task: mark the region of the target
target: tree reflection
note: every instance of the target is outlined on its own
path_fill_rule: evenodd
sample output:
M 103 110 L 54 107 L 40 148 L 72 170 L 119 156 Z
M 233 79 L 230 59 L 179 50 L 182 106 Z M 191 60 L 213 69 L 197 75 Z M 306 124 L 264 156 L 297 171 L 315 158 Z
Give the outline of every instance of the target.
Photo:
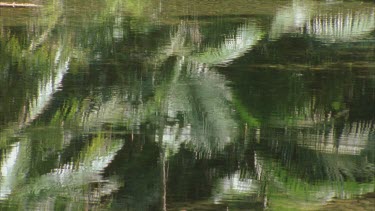
M 374 10 L 360 7 L 349 11 L 315 12 L 321 5 L 312 1 L 291 1 L 271 16 L 272 23 L 264 23 L 262 18 L 244 17 L 217 18 L 213 17 L 166 17 L 164 12 L 174 10 L 152 1 L 119 1 L 113 0 L 95 4 L 89 1 L 78 5 L 92 9 L 72 16 L 86 16 L 83 26 L 75 24 L 76 18 L 65 15 L 72 11 L 57 3 L 40 10 L 41 14 L 54 13 L 43 21 L 33 23 L 40 31 L 35 34 L 28 28 L 17 32 L 15 27 L 3 27 L 1 38 L 1 71 L 1 145 L 2 149 L 0 195 L 4 205 L 21 209 L 75 208 L 79 209 L 120 208 L 145 210 L 150 209 L 216 209 L 275 208 L 317 206 L 334 197 L 347 198 L 355 194 L 372 191 L 374 167 L 373 145 L 374 111 L 373 82 L 365 77 L 373 72 L 354 72 L 362 67 L 357 63 L 340 71 L 332 67 L 332 63 L 353 62 L 345 56 L 354 48 L 359 53 L 358 58 L 367 63 L 373 54 L 360 48 L 373 50 L 373 43 L 360 40 L 373 30 Z M 296 205 L 284 204 L 291 199 L 295 201 Z M 160 8 L 144 15 L 151 8 Z M 34 38 L 25 42 L 24 36 Z M 323 47 L 322 42 L 331 44 Z

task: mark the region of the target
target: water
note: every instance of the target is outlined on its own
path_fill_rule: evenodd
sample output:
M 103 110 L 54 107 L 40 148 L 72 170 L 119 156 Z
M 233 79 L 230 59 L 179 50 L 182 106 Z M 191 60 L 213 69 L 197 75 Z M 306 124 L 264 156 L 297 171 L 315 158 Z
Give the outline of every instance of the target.
M 375 4 L 371 1 L 321 1 L 305 0 L 273 1 L 160 1 L 152 0 L 57 1 L 35 2 L 44 6 L 40 8 L 0 8 L 0 172 L 0 208 L 6 210 L 281 210 L 308 210 L 341 209 L 349 204 L 351 209 L 371 210 L 373 205 L 375 158 Z

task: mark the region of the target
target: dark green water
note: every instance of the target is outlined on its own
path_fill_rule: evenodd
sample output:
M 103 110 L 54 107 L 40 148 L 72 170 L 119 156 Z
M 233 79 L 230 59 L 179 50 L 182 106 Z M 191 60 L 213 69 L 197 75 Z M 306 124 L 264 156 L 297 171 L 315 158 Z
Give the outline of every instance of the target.
M 0 210 L 297 210 L 320 210 L 332 200 L 350 200 L 374 191 L 375 155 L 375 3 L 371 1 L 323 1 L 305 0 L 265 1 L 257 0 L 211 1 L 117 0 L 95 1 L 56 0 L 33 2 L 44 6 L 39 8 L 0 8 Z M 352 209 L 371 210 L 375 204 L 353 204 Z

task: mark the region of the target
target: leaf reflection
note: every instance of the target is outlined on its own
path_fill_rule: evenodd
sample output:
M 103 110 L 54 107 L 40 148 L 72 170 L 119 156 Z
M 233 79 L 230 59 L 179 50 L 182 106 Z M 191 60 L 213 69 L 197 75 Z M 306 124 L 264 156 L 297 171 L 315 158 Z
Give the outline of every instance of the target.
M 0 52 L 1 82 L 1 168 L 0 195 L 2 206 L 23 209 L 75 208 L 80 209 L 114 209 L 126 206 L 130 209 L 183 209 L 187 208 L 238 209 L 253 207 L 260 209 L 295 209 L 316 208 L 335 197 L 344 199 L 373 190 L 374 158 L 373 154 L 374 126 L 373 109 L 373 72 L 369 72 L 373 47 L 371 35 L 374 29 L 374 9 L 367 4 L 347 10 L 337 8 L 327 3 L 312 1 L 289 1 L 276 10 L 273 2 L 265 1 L 266 11 L 237 12 L 247 16 L 239 16 L 230 9 L 223 9 L 222 14 L 233 14 L 229 17 L 185 16 L 159 1 L 125 1 L 111 0 L 104 2 L 72 2 L 85 9 L 78 13 L 61 2 L 50 3 L 40 11 L 42 21 L 32 20 L 25 29 L 18 32 L 11 26 L 2 26 Z M 359 65 L 331 68 L 333 61 L 342 64 L 357 61 L 357 56 L 365 65 L 363 70 Z M 353 48 L 357 53 L 355 59 L 347 58 Z M 261 8 L 258 2 L 254 0 L 254 7 Z M 190 3 L 185 3 L 181 8 L 189 8 Z M 196 14 L 207 12 L 197 8 Z M 43 14 L 54 14 L 43 19 Z M 174 0 L 170 5 L 182 3 Z M 219 0 L 221 6 L 228 4 Z M 77 17 L 83 19 L 77 24 Z M 344 7 L 349 3 L 339 3 Z

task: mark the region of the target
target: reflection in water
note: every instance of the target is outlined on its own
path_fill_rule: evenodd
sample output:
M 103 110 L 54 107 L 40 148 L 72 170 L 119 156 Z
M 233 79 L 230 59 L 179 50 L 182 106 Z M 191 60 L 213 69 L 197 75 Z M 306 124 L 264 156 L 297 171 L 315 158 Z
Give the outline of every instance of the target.
M 60 46 L 56 54 L 54 68 L 57 70 L 52 71 L 51 75 L 46 79 L 40 84 L 36 95 L 36 98 L 32 100 L 28 106 L 27 105 L 28 110 L 25 115 L 24 119 L 21 124 L 26 125 L 35 119 L 39 115 L 41 114 L 51 100 L 53 94 L 60 88 L 64 75 L 68 72 L 69 62 L 70 58 L 68 57 L 65 61 L 61 61 L 60 56 L 61 56 L 62 46 Z
M 15 168 L 15 164 L 16 164 L 19 152 L 19 143 L 20 145 L 19 141 L 16 145 L 11 148 L 10 153 L 3 157 L 1 165 L 1 174 L 2 178 L 0 186 L 1 188 L 0 199 L 5 199 L 7 195 L 11 194 L 12 189 L 13 184 L 14 185 L 11 179 L 14 178 L 15 174 L 14 175 Z
M 233 139 L 236 139 L 236 128 L 238 127 L 231 113 L 231 107 L 228 102 L 231 96 L 230 92 L 225 85 L 225 82 L 222 77 L 202 64 L 194 62 L 190 62 L 187 64 L 180 64 L 176 66 L 175 79 L 169 86 L 167 97 L 165 98 L 167 107 L 165 112 L 169 121 L 177 121 L 173 127 L 168 126 L 164 129 L 163 138 L 163 142 L 171 144 L 172 149 L 177 147 L 183 143 L 189 143 L 193 145 L 195 149 L 209 154 L 213 151 L 220 150 Z M 177 131 L 171 130 L 173 128 L 179 129 Z M 178 119 L 180 115 L 183 119 Z
M 219 180 L 218 183 L 215 188 L 213 198 L 214 203 L 221 203 L 224 201 L 234 201 L 239 200 L 237 201 L 245 200 L 250 195 L 256 196 L 258 192 L 260 186 L 259 181 L 255 179 L 245 178 L 242 176 L 240 171 L 236 172 L 235 172 L 227 177 L 224 178 Z
M 360 11 L 355 11 L 351 10 L 347 11 L 340 11 L 334 14 L 321 14 L 307 21 L 306 28 L 307 33 L 315 36 L 324 40 L 333 42 L 338 41 L 350 41 L 367 33 L 371 33 L 375 28 L 375 12 L 374 8 L 367 8 Z
M 50 173 L 41 176 L 41 177 L 27 185 L 22 187 L 22 192 L 15 191 L 14 195 L 20 194 L 22 198 L 26 199 L 35 196 L 39 196 L 41 200 L 56 198 L 56 193 L 61 197 L 62 193 L 65 199 L 74 201 L 81 198 L 83 201 L 87 197 L 91 203 L 96 203 L 100 202 L 100 198 L 116 190 L 122 184 L 114 178 L 102 178 L 101 173 L 105 167 L 109 164 L 123 144 L 122 140 L 106 140 L 99 137 L 93 139 L 91 145 L 81 151 L 79 158 L 75 161 L 61 165 L 58 169 L 54 170 Z M 96 183 L 97 187 L 90 185 Z M 46 206 L 42 202 L 41 206 Z
M 307 22 L 309 17 L 312 13 L 313 7 L 313 1 L 305 1 L 293 0 L 291 4 L 280 8 L 277 12 L 272 23 L 272 27 L 270 31 L 270 38 L 276 40 L 285 33 L 291 33 L 295 32 L 303 26 Z
M 341 8 L 336 5 L 329 5 L 327 10 L 327 5 L 322 5 L 313 1 L 307 1 L 293 0 L 290 6 L 283 7 L 278 10 L 275 17 L 270 34 L 271 39 L 277 39 L 285 33 L 306 33 L 314 36 L 327 42 L 351 41 L 363 37 L 367 34 L 371 33 L 375 28 L 375 11 L 373 7 L 368 8 L 364 7 L 356 9 L 347 9 Z
M 233 12 L 223 0 L 217 3 L 223 11 L 209 12 L 212 16 L 199 16 L 205 13 L 192 5 L 207 7 L 204 3 L 182 3 L 177 0 L 167 5 L 159 1 L 111 1 L 104 2 L 73 2 L 54 4 L 33 11 L 40 19 L 46 14 L 44 21 L 33 20 L 29 23 L 1 24 L 0 49 L 1 84 L 0 116 L 1 158 L 0 203 L 3 209 L 33 209 L 37 210 L 74 209 L 182 210 L 187 209 L 209 210 L 318 209 L 333 198 L 346 199 L 374 191 L 375 162 L 374 157 L 374 74 L 371 68 L 374 49 L 374 5 L 370 3 L 354 6 L 350 2 L 330 4 L 325 2 L 296 0 L 285 2 L 276 10 L 272 1 L 254 1 L 254 10 Z M 77 9 L 67 8 L 64 4 L 77 3 Z M 232 4 L 248 5 L 239 0 Z M 181 14 L 176 8 L 186 8 Z
M 56 24 L 61 16 L 60 2 L 57 1 L 47 5 L 41 10 L 37 12 L 37 16 L 44 16 L 44 18 L 35 17 L 30 19 L 30 26 L 20 33 L 18 38 L 13 32 L 14 29 L 17 33 L 17 29 L 3 27 L 0 35 L 1 41 L 5 44 L 1 50 L 2 60 L 1 66 L 3 74 L 0 78 L 2 82 L 2 93 L 3 105 L 0 111 L 2 115 L 1 125 L 7 125 L 10 135 L 32 122 L 47 106 L 51 100 L 53 95 L 60 86 L 63 78 L 69 67 L 69 52 L 65 49 L 70 43 L 69 39 L 59 37 L 54 39 L 50 37 L 52 30 L 56 28 Z M 18 102 L 14 102 L 14 98 L 22 98 Z M 9 24 L 5 18 L 4 27 Z M 6 14 L 10 10 L 4 10 Z
M 238 58 L 251 49 L 252 46 L 256 45 L 259 40 L 261 39 L 262 33 L 255 23 L 247 22 L 236 29 L 233 34 L 228 35 L 219 47 L 204 49 L 205 52 L 198 56 L 197 60 L 203 63 L 213 65 L 221 65 L 226 64 L 237 58 Z
M 346 123 L 343 127 L 340 132 L 334 131 L 335 127 L 331 125 L 331 128 L 324 132 L 320 131 L 316 131 L 316 137 L 310 138 L 305 136 L 307 134 L 300 134 L 297 138 L 301 143 L 301 145 L 323 152 L 332 153 L 346 154 L 355 155 L 360 155 L 361 151 L 367 148 L 369 143 L 372 129 L 372 125 L 368 123 L 362 123 L 354 122 L 352 123 Z M 310 136 L 309 132 L 307 135 Z

